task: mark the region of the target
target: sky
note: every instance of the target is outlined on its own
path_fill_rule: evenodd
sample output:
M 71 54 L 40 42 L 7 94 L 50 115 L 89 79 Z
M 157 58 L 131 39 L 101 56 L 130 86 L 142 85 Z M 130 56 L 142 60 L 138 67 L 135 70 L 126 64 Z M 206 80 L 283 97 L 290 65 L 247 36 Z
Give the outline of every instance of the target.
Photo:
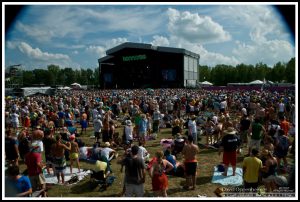
M 145 5 L 139 4 L 92 4 L 81 5 L 67 3 L 58 5 L 50 4 L 29 5 L 23 8 L 15 20 L 5 32 L 5 63 L 5 67 L 17 64 L 21 64 L 23 68 L 29 70 L 39 68 L 46 69 L 48 65 L 53 64 L 58 65 L 62 68 L 69 67 L 76 69 L 98 68 L 98 59 L 105 56 L 107 50 L 125 42 L 147 43 L 158 46 L 181 48 L 200 54 L 200 65 L 214 66 L 218 64 L 235 65 L 243 63 L 254 65 L 261 62 L 271 67 L 278 62 L 288 62 L 295 54 L 295 40 L 284 20 L 274 7 L 266 4 L 218 4 L 208 5 L 191 3 L 186 5 L 180 4 L 150 4 Z

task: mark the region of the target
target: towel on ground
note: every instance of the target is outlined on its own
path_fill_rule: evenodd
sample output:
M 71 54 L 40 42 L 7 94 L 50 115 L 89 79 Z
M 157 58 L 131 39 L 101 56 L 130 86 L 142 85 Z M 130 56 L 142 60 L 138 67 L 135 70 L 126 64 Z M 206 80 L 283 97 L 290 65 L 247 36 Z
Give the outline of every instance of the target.
M 218 183 L 222 185 L 240 186 L 243 185 L 243 173 L 242 168 L 240 168 L 236 167 L 236 172 L 235 176 L 232 176 L 233 171 L 231 165 L 228 169 L 227 176 L 223 176 L 222 173 L 224 172 L 218 172 L 218 169 L 216 165 L 214 168 L 214 173 L 212 179 L 212 183 Z

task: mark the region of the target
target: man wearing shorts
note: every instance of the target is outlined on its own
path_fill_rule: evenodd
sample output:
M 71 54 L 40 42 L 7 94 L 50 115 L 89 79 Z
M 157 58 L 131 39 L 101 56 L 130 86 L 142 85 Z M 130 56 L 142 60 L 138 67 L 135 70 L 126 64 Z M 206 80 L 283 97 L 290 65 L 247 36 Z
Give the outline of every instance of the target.
M 65 149 L 70 150 L 71 150 L 71 146 L 70 142 L 65 143 L 67 144 L 62 143 L 62 140 L 61 135 L 57 135 L 59 136 L 56 136 L 56 143 L 52 145 L 53 162 L 55 169 L 55 173 L 57 177 L 58 181 L 59 184 L 60 182 L 60 175 L 62 179 L 62 183 L 64 183 L 64 174 L 66 166 L 66 162 L 64 153 L 65 151 Z
M 220 146 L 219 155 L 221 154 L 221 151 L 223 151 L 223 162 L 225 166 L 225 170 L 223 174 L 223 176 L 227 176 L 227 173 L 229 164 L 231 164 L 233 172 L 233 174 L 231 175 L 235 176 L 236 165 L 237 157 L 237 150 L 240 145 L 240 141 L 236 134 L 236 132 L 233 127 L 228 127 L 228 129 L 224 131 L 224 135 Z
M 25 155 L 25 164 L 27 165 L 28 173 L 29 178 L 32 186 L 32 190 L 33 192 L 36 191 L 47 188 L 46 187 L 46 181 L 42 171 L 43 166 L 42 163 L 42 156 L 40 152 L 39 151 L 39 146 L 33 146 L 30 148 L 30 152 Z
M 197 145 L 193 144 L 193 136 L 189 135 L 188 138 L 187 142 L 184 146 L 182 152 L 182 153 L 184 156 L 185 161 L 184 161 L 186 176 L 186 185 L 183 187 L 188 190 L 191 185 L 193 190 L 195 189 L 196 179 L 197 160 L 196 157 L 197 153 L 199 153 L 199 149 Z
M 264 127 L 260 122 L 259 118 L 255 118 L 255 119 L 251 126 L 249 130 L 250 132 L 251 133 L 252 133 L 249 146 L 248 154 L 247 156 L 251 155 L 250 154 L 250 151 L 254 148 L 259 151 L 260 150 L 260 146 L 261 140 L 262 139 L 264 134 L 266 134 L 266 131 Z

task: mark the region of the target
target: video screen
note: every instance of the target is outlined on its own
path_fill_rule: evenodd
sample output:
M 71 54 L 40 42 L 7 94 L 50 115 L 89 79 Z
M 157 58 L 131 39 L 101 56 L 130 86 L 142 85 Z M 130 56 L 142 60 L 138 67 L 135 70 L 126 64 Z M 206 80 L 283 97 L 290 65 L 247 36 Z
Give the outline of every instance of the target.
M 166 69 L 162 70 L 162 77 L 164 81 L 174 81 L 176 78 L 176 70 L 174 69 Z

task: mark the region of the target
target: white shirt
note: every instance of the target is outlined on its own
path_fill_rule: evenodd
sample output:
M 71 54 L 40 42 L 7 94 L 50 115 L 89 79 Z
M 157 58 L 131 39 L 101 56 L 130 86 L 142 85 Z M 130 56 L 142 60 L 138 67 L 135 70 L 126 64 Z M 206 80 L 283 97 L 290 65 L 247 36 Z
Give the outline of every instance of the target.
M 143 159 L 143 161 L 148 154 L 147 150 L 142 146 L 139 146 L 139 148 L 137 156 Z
M 126 140 L 133 140 L 133 133 L 132 135 L 133 131 L 133 127 L 131 126 L 127 126 L 126 124 L 125 129 Z
M 196 121 L 192 120 L 189 120 L 188 125 L 189 129 L 189 133 L 192 134 L 197 133 Z
M 111 151 L 112 151 L 114 150 L 108 147 L 105 147 L 105 148 L 101 150 L 101 156 L 103 156 L 107 158 L 108 159 L 109 159 L 109 155 Z
M 285 103 L 280 103 L 279 106 L 279 112 L 284 112 L 285 105 L 283 104 Z
M 93 123 L 94 125 L 94 132 L 101 132 L 101 130 L 103 126 L 102 121 L 99 119 L 94 119 Z
M 14 113 L 10 115 L 11 119 L 11 122 L 14 123 L 19 123 L 19 115 L 16 113 Z
M 43 147 L 43 143 L 42 140 L 34 140 L 32 141 L 32 145 L 36 146 L 34 145 L 39 146 L 39 148 L 38 152 L 43 152 L 44 151 Z

